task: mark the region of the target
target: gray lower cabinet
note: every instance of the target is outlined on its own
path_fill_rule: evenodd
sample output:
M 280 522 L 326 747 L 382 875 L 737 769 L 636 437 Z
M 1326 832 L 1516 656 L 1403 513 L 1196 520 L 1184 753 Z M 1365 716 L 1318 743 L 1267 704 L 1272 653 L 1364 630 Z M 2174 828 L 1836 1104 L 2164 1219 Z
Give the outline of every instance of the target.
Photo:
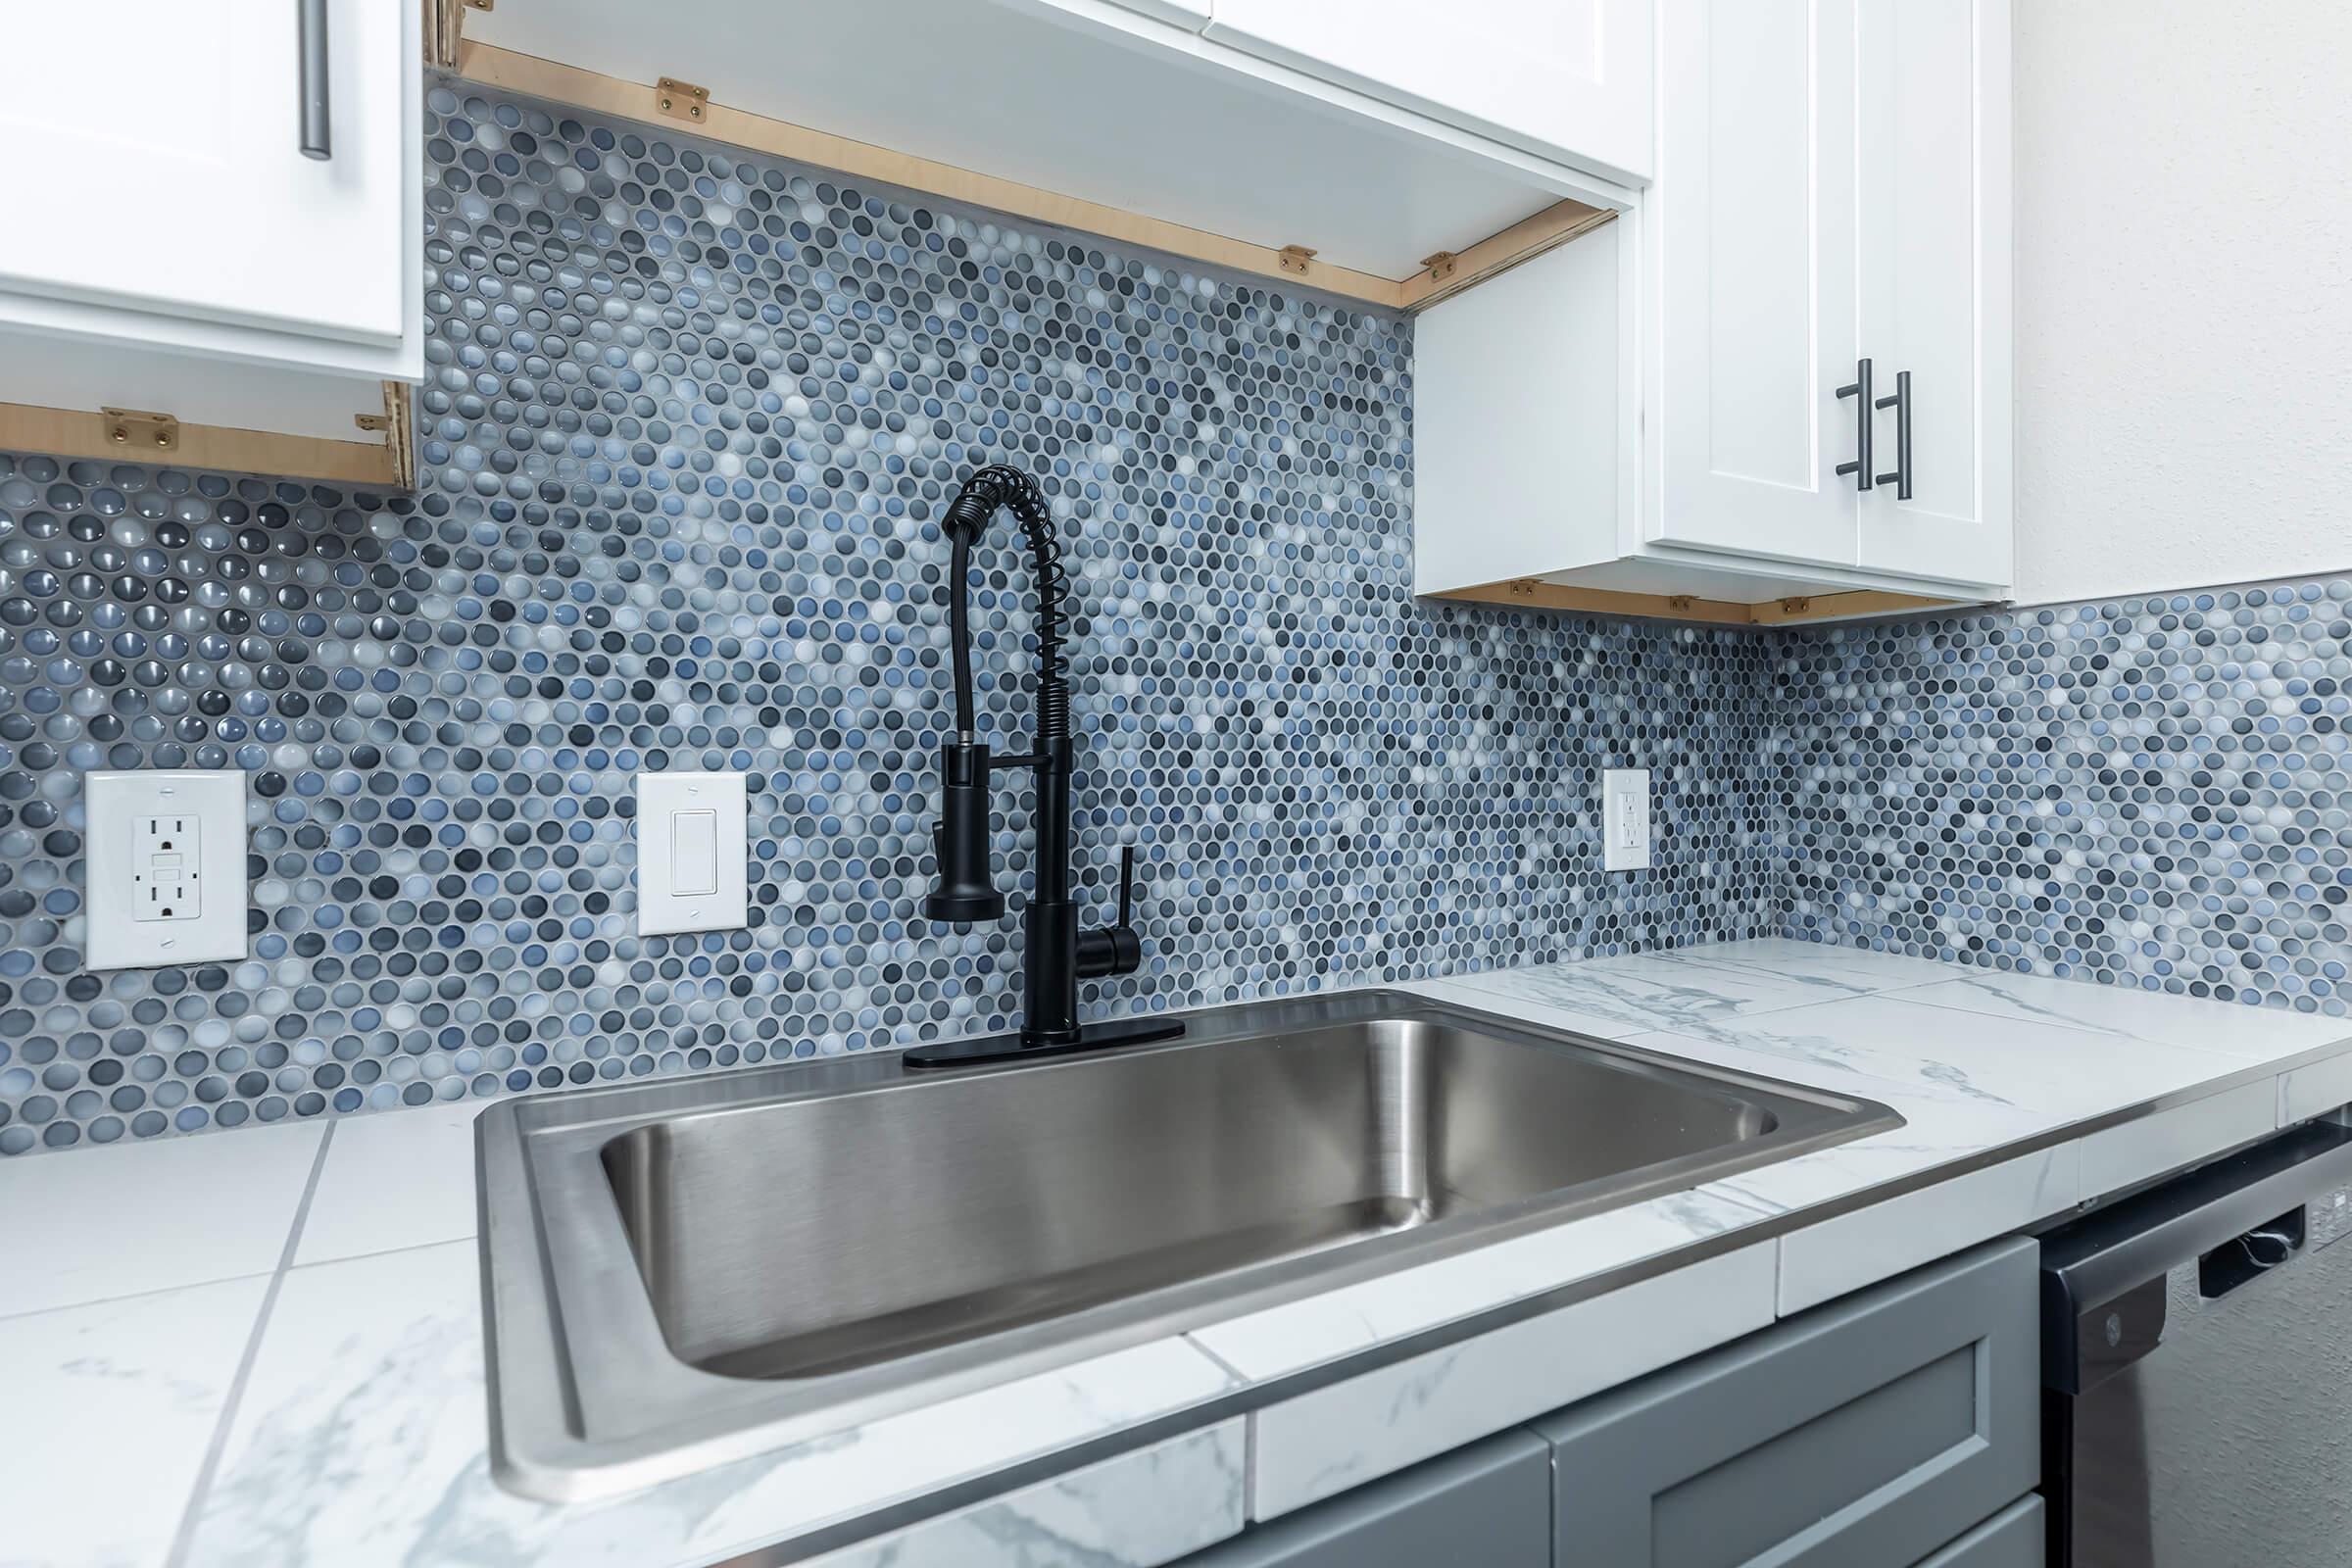
M 1549 1447 L 1529 1432 L 1518 1429 L 1442 1456 L 1394 1476 L 1282 1517 L 1184 1559 L 1185 1568 L 1548 1568 L 1552 1561 L 1550 1525 L 1551 1472 Z
M 2039 1472 L 2037 1247 L 2024 1240 L 1995 1244 L 1822 1307 L 1548 1417 L 1267 1523 L 1184 1560 L 1187 1568 L 2039 1568 L 2043 1555 Z
M 2030 1495 L 1948 1546 L 1919 1563 L 1915 1568 L 2045 1568 L 2047 1557 L 2043 1500 L 2038 1495 Z
M 2036 1244 L 2023 1240 L 1994 1245 L 1790 1319 L 1747 1339 L 1534 1424 L 1553 1448 L 1556 1568 L 1900 1568 L 1933 1556 L 2032 1490 L 2039 1471 Z

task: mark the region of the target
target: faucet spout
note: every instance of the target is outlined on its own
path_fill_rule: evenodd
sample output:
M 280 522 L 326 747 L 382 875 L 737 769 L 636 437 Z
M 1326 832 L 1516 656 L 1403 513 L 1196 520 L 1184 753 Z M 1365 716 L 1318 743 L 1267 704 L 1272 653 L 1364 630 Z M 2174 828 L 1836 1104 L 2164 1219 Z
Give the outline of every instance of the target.
M 923 906 L 930 919 L 958 924 L 1002 918 L 1005 906 L 989 870 L 992 774 L 1003 767 L 1031 767 L 1036 791 L 1035 892 L 1024 906 L 1023 1021 L 1018 1037 L 917 1048 L 904 1057 L 908 1068 L 1176 1035 L 1182 1025 L 1154 1022 L 1081 1028 L 1078 1019 L 1078 979 L 1131 973 L 1142 961 L 1141 942 L 1132 925 L 1132 849 L 1123 853 L 1120 920 L 1106 931 L 1081 932 L 1079 907 L 1071 897 L 1070 791 L 1074 750 L 1062 648 L 1062 601 L 1067 581 L 1049 505 L 1032 478 L 1016 469 L 994 465 L 975 471 L 951 500 L 941 522 L 952 550 L 948 598 L 955 709 L 953 736 L 941 748 L 941 817 L 935 832 L 937 878 Z M 1035 736 L 1028 755 L 997 758 L 978 736 L 971 665 L 968 595 L 971 551 L 1001 509 L 1011 513 L 1023 528 L 1034 562 L 1037 653 Z

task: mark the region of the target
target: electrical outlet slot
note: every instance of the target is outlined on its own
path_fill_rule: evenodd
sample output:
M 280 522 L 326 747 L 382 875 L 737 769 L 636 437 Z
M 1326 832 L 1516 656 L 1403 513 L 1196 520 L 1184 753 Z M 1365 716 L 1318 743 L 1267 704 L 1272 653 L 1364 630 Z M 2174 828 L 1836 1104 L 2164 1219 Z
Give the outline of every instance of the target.
M 141 921 L 182 921 L 198 919 L 200 912 L 198 890 L 200 831 L 194 816 L 177 813 L 140 815 L 134 824 L 131 858 L 134 893 L 133 917 Z

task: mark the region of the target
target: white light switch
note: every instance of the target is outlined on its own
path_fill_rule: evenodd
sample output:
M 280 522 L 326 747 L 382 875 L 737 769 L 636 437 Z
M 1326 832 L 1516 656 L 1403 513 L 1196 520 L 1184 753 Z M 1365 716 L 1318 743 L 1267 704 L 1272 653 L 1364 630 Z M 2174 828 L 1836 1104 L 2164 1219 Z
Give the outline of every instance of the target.
M 93 969 L 117 969 L 240 959 L 247 956 L 246 782 L 242 771 L 98 771 L 84 774 L 86 910 L 85 961 Z
M 1649 774 L 1646 768 L 1602 770 L 1602 826 L 1605 870 L 1640 870 L 1651 867 L 1651 850 Z
M 695 809 L 676 812 L 671 817 L 672 838 L 671 892 L 674 897 L 712 896 L 718 891 L 716 812 L 710 810 Z
M 662 772 L 637 775 L 638 931 L 645 935 L 737 929 L 747 924 L 747 792 L 745 775 L 739 772 Z

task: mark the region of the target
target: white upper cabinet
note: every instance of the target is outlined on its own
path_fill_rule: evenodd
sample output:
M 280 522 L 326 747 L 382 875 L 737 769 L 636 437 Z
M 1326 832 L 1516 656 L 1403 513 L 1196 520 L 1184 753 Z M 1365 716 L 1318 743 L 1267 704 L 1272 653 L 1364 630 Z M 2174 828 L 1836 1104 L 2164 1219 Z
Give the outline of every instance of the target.
M 1613 179 L 1638 184 L 1651 175 L 1652 0 L 1460 0 L 1437 6 L 1414 0 L 1175 0 L 1189 10 L 1196 2 L 1210 9 L 1206 37 Z
M 2006 587 L 2011 573 L 2008 0 L 1678 0 L 1660 13 L 1660 173 L 1646 210 L 1657 250 L 1652 320 L 1660 350 L 1652 394 L 1661 432 L 1649 539 L 1916 579 Z
M 388 347 L 400 344 L 406 322 L 407 184 L 418 172 L 400 135 L 418 41 L 413 9 L 376 0 L 330 0 L 322 78 L 328 106 L 326 157 L 305 156 L 300 102 L 306 88 L 294 0 L 106 0 L 106 4 L 24 6 L 11 20 L 8 47 L 0 52 L 0 155 L 13 220 L 0 227 L 0 291 Z
M 19 7 L 0 56 L 0 185 L 9 191 L 10 221 L 0 225 L 0 444 L 81 458 L 141 454 L 156 461 L 385 485 L 409 482 L 411 447 L 404 391 L 423 374 L 423 45 L 419 0 L 325 0 L 306 50 L 301 0 L 109 0 L 102 4 Z
M 1654 269 L 1651 316 L 1659 351 L 1653 381 L 1657 487 L 1647 525 L 1651 539 L 1753 555 L 1850 566 L 1857 557 L 1857 490 L 1835 467 L 1852 453 L 1856 402 L 1835 395 L 1851 378 L 1858 353 L 1855 297 L 1854 122 L 1852 0 L 1672 0 L 1660 17 L 1660 180 L 1643 205 Z
M 1978 582 L 2009 583 L 2012 558 L 2010 24 L 2008 0 L 1860 0 L 1858 95 L 1862 115 L 1859 321 L 1883 398 L 1901 394 L 1909 407 L 1882 412 L 1876 433 L 1877 467 L 1899 480 L 1876 483 L 1861 499 L 1858 561 L 1863 567 Z M 1899 419 L 1910 422 L 1908 464 L 1901 464 Z
M 1667 0 L 1657 10 L 1657 167 L 1635 211 L 1567 250 L 1613 244 L 1614 256 L 1547 256 L 1423 313 L 1416 330 L 1416 571 L 1421 592 L 1757 623 L 2001 597 L 2012 582 L 2009 0 Z M 1604 464 L 1587 450 L 1600 406 L 1616 398 L 1618 456 Z

